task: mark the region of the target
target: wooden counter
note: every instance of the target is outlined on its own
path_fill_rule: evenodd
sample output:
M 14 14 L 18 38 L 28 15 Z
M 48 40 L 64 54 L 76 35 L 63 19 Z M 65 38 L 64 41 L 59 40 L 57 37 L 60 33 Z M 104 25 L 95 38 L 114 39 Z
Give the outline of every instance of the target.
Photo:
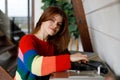
M 67 71 L 55 73 L 51 76 L 50 80 L 116 80 L 110 73 L 106 75 L 103 76 L 96 73 L 98 72 L 94 71 L 80 71 L 82 72 L 75 70 L 69 70 Z
M 0 66 L 0 80 L 13 80 L 11 76 Z

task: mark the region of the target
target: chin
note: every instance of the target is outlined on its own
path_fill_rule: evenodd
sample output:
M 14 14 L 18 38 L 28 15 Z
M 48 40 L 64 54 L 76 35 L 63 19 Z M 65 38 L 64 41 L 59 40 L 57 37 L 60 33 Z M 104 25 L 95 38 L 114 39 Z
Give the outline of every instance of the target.
M 54 34 L 49 34 L 50 36 L 54 36 Z
M 50 31 L 47 33 L 51 36 L 53 36 L 57 33 L 53 31 Z
M 52 33 L 48 35 L 53 36 L 56 35 Z

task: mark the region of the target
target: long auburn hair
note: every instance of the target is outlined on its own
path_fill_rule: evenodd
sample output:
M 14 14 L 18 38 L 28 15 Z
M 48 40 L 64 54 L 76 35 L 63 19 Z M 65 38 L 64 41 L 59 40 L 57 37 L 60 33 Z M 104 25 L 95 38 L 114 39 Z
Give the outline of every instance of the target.
M 33 34 L 37 33 L 39 31 L 41 27 L 42 22 L 48 21 L 48 20 L 52 19 L 54 15 L 60 15 L 62 18 L 62 25 L 59 31 L 56 35 L 52 36 L 49 36 L 48 41 L 48 42 L 52 43 L 55 47 L 58 53 L 60 53 L 66 49 L 68 48 L 68 46 L 70 38 L 68 27 L 68 19 L 65 13 L 62 9 L 59 8 L 54 6 L 50 6 L 52 7 L 48 7 L 43 13 L 38 21 L 34 30 L 33 29 Z

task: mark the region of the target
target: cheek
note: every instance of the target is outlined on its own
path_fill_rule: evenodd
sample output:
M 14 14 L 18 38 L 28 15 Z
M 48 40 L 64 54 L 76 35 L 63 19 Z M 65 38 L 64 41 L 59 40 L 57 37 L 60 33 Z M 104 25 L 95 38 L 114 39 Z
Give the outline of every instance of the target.
M 61 32 L 63 30 L 62 27 L 59 27 L 58 30 L 58 32 Z
M 50 24 L 46 22 L 44 24 L 44 28 L 45 30 L 49 29 Z

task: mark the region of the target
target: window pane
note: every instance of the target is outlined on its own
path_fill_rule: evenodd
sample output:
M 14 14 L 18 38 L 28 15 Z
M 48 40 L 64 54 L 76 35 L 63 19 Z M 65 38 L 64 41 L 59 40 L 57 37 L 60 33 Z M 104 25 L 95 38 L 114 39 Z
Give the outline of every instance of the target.
M 5 12 L 5 0 L 0 0 L 0 9 L 4 14 Z
M 12 23 L 15 23 L 11 25 L 11 32 L 12 36 L 11 34 L 13 40 L 17 41 L 18 43 L 20 39 L 23 35 L 23 33 L 26 34 L 30 33 L 30 21 L 31 17 L 30 19 L 31 16 L 27 14 L 29 13 L 30 15 L 30 10 L 28 10 L 28 0 L 8 0 L 8 15 L 11 20 Z M 30 3 L 29 5 L 31 6 Z M 22 32 L 22 36 L 21 34 Z
M 15 16 L 13 17 L 18 16 L 20 17 L 20 16 L 24 17 L 22 16 L 27 16 L 27 0 L 8 0 L 8 16 L 11 17 Z

